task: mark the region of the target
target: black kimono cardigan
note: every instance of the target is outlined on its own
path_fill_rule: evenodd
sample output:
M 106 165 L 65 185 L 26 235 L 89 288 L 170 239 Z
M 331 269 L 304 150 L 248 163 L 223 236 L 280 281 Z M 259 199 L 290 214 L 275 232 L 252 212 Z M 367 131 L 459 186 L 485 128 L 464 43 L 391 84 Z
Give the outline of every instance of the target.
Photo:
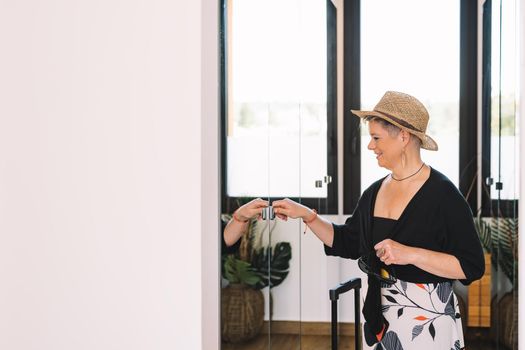
M 473 214 L 461 193 L 447 177 L 431 167 L 430 176 L 410 201 L 398 220 L 389 236 L 393 240 L 405 245 L 450 254 L 458 259 L 466 278 L 459 281 L 466 285 L 482 277 L 485 267 L 483 250 L 473 220 Z M 384 177 L 372 184 L 362 195 L 352 216 L 342 225 L 333 224 L 334 236 L 332 247 L 324 246 L 327 255 L 356 259 L 363 255 L 374 254 L 373 247 L 377 242 L 372 242 L 372 220 L 375 200 Z M 380 285 L 377 279 L 369 277 L 369 287 L 363 311 L 365 318 L 370 324 L 375 335 L 382 330 Z M 395 265 L 395 272 L 398 279 L 415 283 L 430 283 L 450 281 L 449 279 L 437 276 L 422 270 L 413 265 Z

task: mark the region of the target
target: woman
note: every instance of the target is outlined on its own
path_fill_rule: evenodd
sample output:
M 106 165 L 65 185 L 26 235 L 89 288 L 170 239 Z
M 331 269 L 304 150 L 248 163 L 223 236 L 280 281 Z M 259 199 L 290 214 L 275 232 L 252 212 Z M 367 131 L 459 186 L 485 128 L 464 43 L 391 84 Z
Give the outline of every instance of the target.
M 483 275 L 485 265 L 483 251 L 474 225 L 472 212 L 461 194 L 448 178 L 421 160 L 420 149 L 437 150 L 437 143 L 425 133 L 429 117 L 423 104 L 410 95 L 389 91 L 381 99 L 372 111 L 351 111 L 368 122 L 371 140 L 367 148 L 375 153 L 378 165 L 391 171 L 389 175 L 377 181 L 364 191 L 353 214 L 344 225 L 333 224 L 318 216 L 315 211 L 288 199 L 273 202 L 274 212 L 281 218 L 301 218 L 325 245 L 326 254 L 355 259 L 360 258 L 359 265 L 368 275 L 368 290 L 363 308 L 365 349 L 462 349 L 464 342 L 458 303 L 452 289 L 452 281 L 457 280 L 469 284 Z

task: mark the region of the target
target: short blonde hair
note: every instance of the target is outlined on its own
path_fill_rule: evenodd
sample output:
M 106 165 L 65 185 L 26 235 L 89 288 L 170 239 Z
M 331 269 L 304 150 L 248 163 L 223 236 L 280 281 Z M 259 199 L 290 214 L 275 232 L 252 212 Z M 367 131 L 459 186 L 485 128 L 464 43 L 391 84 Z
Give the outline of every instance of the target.
M 399 127 L 382 118 L 375 116 L 368 116 L 364 118 L 365 123 L 366 122 L 374 121 L 379 123 L 386 129 L 389 134 L 389 135 L 393 137 L 398 135 L 401 130 Z M 414 141 L 418 147 L 421 147 L 422 143 L 421 139 L 415 135 L 411 134 L 411 135 L 414 140 Z
M 399 127 L 389 122 L 382 118 L 375 116 L 368 116 L 364 118 L 364 122 L 369 122 L 374 121 L 380 123 L 388 132 L 390 136 L 397 136 L 401 130 Z

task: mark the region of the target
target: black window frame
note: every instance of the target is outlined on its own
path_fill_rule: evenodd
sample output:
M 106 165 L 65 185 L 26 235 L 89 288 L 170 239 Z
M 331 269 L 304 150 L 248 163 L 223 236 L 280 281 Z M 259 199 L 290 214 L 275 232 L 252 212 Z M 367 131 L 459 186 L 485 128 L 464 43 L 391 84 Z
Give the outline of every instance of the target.
M 470 193 L 467 200 L 473 212 L 477 211 L 478 206 L 477 191 L 477 115 L 477 61 L 478 57 L 477 48 L 477 16 L 478 6 L 477 1 L 467 0 L 460 0 L 460 76 L 459 117 L 460 121 L 459 152 L 459 189 L 465 197 L 470 189 Z M 361 121 L 357 118 L 352 118 L 350 109 L 361 109 L 360 40 L 361 35 L 360 26 L 361 21 L 360 0 L 345 0 L 344 19 L 344 110 L 344 150 L 343 154 L 344 162 L 344 214 L 351 214 L 355 208 L 361 195 L 361 186 L 360 131 L 359 126 Z
M 331 0 L 326 0 L 327 10 L 327 170 L 332 179 L 328 185 L 323 180 L 323 186 L 327 186 L 327 198 L 289 198 L 317 210 L 319 214 L 338 214 L 338 187 L 337 132 L 337 11 Z M 244 203 L 252 198 L 243 197 L 243 198 L 228 196 L 227 191 L 227 149 L 226 128 L 228 107 L 227 102 L 227 45 L 227 0 L 220 0 L 220 27 L 219 31 L 220 65 L 220 118 L 221 148 L 220 152 L 221 158 L 221 213 L 231 213 Z M 282 197 L 263 197 L 271 202 Z
M 493 217 L 518 218 L 518 200 L 504 200 L 500 199 L 498 191 L 498 199 L 492 199 L 491 194 L 493 187 L 497 192 L 499 187 L 504 185 L 500 179 L 495 180 L 492 176 L 491 171 L 491 165 L 492 159 L 491 155 L 492 131 L 491 123 L 492 119 L 492 93 L 492 0 L 486 0 L 483 5 L 483 28 L 482 75 L 482 162 L 481 166 L 482 180 L 481 207 L 481 215 L 485 217 Z M 499 173 L 501 173 L 501 148 L 500 146 L 498 161 Z M 501 139 L 501 122 L 500 124 L 499 136 Z

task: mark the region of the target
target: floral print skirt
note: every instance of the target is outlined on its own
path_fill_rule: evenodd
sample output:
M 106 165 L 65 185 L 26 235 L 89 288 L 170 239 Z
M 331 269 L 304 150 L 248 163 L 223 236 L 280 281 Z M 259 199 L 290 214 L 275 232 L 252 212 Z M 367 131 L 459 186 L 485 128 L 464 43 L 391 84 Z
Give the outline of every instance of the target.
M 365 341 L 362 349 L 385 350 L 413 350 L 417 349 L 432 350 L 457 350 L 465 348 L 458 301 L 452 289 L 452 282 L 421 284 L 411 283 L 399 280 L 391 286 L 383 285 L 381 289 L 382 309 L 383 315 L 386 320 L 386 326 L 381 335 L 380 341 L 370 347 Z

